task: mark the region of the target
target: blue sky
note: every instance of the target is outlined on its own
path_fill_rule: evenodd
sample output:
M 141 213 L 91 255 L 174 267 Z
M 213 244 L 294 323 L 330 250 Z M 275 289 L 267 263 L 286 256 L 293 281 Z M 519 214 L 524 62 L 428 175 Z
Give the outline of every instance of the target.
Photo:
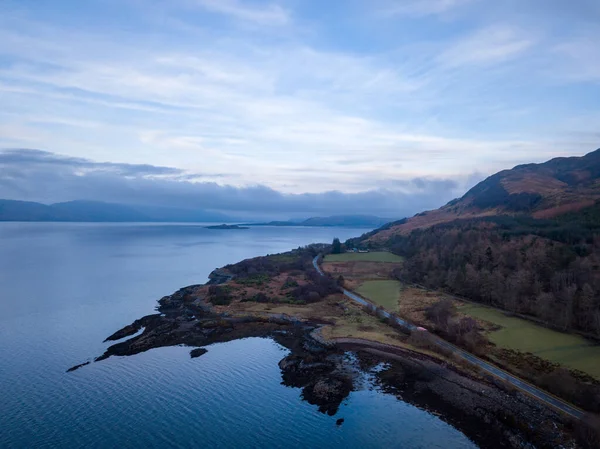
M 69 157 L 122 164 L 147 164 L 178 169 L 176 182 L 210 183 L 242 189 L 258 185 L 287 195 L 336 191 L 349 195 L 370 192 L 393 195 L 430 194 L 422 208 L 437 207 L 488 174 L 525 162 L 540 162 L 559 155 L 580 155 L 600 147 L 600 3 L 595 0 L 531 0 L 527 1 L 441 0 L 252 1 L 248 0 L 118 0 L 54 1 L 3 0 L 0 4 L 0 148 L 39 149 Z M 142 180 L 171 176 L 141 173 Z M 88 170 L 73 174 L 87 177 Z M 35 199 L 31 191 L 23 198 Z

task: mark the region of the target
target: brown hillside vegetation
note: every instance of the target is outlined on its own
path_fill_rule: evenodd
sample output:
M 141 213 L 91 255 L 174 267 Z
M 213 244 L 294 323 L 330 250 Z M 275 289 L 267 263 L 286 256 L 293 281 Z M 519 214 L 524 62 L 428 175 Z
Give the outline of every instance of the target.
M 372 235 L 368 240 L 373 243 L 381 243 L 395 235 L 406 235 L 415 229 L 429 227 L 455 220 L 500 215 L 517 215 L 524 214 L 540 218 L 551 218 L 567 212 L 574 212 L 593 205 L 600 197 L 600 149 L 582 157 L 556 158 L 541 164 L 530 164 L 518 166 L 510 170 L 504 170 L 488 178 L 471 189 L 462 197 L 436 210 L 424 212 L 397 223 Z
M 557 158 L 542 164 L 528 164 L 500 172 L 480 183 L 460 198 L 435 211 L 426 212 L 367 234 L 350 244 L 386 248 L 407 259 L 398 274 L 404 279 L 435 289 L 439 289 L 512 312 L 533 316 L 550 326 L 562 330 L 576 330 L 600 337 L 600 149 L 583 157 Z
M 385 249 L 403 257 L 405 263 L 394 272 L 397 279 L 494 307 L 565 333 L 581 333 L 590 339 L 590 345 L 600 340 L 600 149 L 583 157 L 554 159 L 545 163 L 524 165 L 500 172 L 480 183 L 463 196 L 434 211 L 429 211 L 388 225 L 347 242 L 347 246 Z M 507 367 L 523 377 L 589 411 L 600 412 L 600 388 L 596 380 L 549 365 L 544 360 L 527 353 L 514 353 L 498 347 L 492 353 Z M 400 310 L 419 324 L 430 320 L 426 315 L 431 297 L 420 295 L 422 303 L 406 304 Z M 435 325 L 435 330 L 452 341 L 448 329 Z M 576 348 L 568 348 L 565 357 L 575 356 Z M 537 363 L 522 363 L 528 357 Z M 473 342 L 461 341 L 463 347 Z

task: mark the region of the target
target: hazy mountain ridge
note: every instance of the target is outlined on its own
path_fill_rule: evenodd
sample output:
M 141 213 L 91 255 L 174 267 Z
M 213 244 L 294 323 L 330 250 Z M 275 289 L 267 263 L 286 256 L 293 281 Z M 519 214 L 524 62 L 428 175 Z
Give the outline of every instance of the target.
M 369 215 L 333 215 L 335 216 L 321 217 L 313 217 L 303 220 L 276 221 L 272 221 L 264 223 L 254 223 L 253 226 L 280 226 L 335 227 L 355 227 L 376 228 L 381 226 L 390 221 L 390 219 Z
M 206 211 L 138 205 L 126 205 L 122 204 L 80 200 L 46 205 L 41 203 L 1 199 L 0 204 L 0 221 L 45 221 L 68 222 L 206 222 L 231 221 L 230 217 L 220 213 Z
M 218 212 L 199 210 L 140 205 L 131 205 L 93 201 L 78 200 L 47 205 L 42 203 L 12 200 L 0 199 L 0 221 L 39 221 L 72 222 L 221 222 L 234 222 L 239 220 Z M 247 225 L 261 226 L 354 227 L 376 228 L 386 223 L 389 219 L 368 215 L 336 215 L 327 217 L 312 217 L 304 220 L 274 221 L 263 223 L 247 223 Z

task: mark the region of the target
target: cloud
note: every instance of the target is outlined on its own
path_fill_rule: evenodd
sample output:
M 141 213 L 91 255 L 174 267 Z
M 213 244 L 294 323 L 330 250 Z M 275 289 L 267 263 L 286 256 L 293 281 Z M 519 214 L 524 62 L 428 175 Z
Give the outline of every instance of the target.
M 383 14 L 387 16 L 403 16 L 418 17 L 432 15 L 436 15 L 448 12 L 464 6 L 477 0 L 407 0 L 400 2 L 394 2 L 382 10 Z
M 494 25 L 477 31 L 471 35 L 459 41 L 449 48 L 440 56 L 440 60 L 443 64 L 448 66 L 475 65 L 485 65 L 501 63 L 519 56 L 534 45 L 534 40 L 523 32 L 513 27 L 498 25 Z
M 289 13 L 283 8 L 276 4 L 268 4 L 264 6 L 250 6 L 237 0 L 193 0 L 199 5 L 209 11 L 226 15 L 244 21 L 246 21 L 261 25 L 282 26 L 288 24 L 290 21 Z
M 148 176 L 181 175 L 185 172 L 179 169 L 168 167 L 155 166 L 147 164 L 130 164 L 107 162 L 96 162 L 83 158 L 63 156 L 40 150 L 26 149 L 10 149 L 0 152 L 0 166 L 11 167 L 20 167 L 22 166 L 31 168 L 42 167 L 62 167 L 79 173 L 106 172 L 122 176 Z
M 583 33 L 580 35 L 560 43 L 554 47 L 555 54 L 562 62 L 559 72 L 563 77 L 572 81 L 600 83 L 600 61 L 598 47 L 598 36 L 591 33 L 587 34 Z
M 39 150 L 14 149 L 0 152 L 0 169 L 4 175 L 0 179 L 0 198 L 15 199 L 49 203 L 79 199 L 134 204 L 164 206 L 225 212 L 240 219 L 257 217 L 282 219 L 320 215 L 349 214 L 374 214 L 390 218 L 399 218 L 413 214 L 425 208 L 435 208 L 462 193 L 462 186 L 459 180 L 427 179 L 419 178 L 402 182 L 393 179 L 385 183 L 387 187 L 352 193 L 329 191 L 320 193 L 286 194 L 263 185 L 254 185 L 239 187 L 218 184 L 214 182 L 199 182 L 203 175 L 165 167 L 97 162 L 81 158 L 67 157 Z
M 374 2 L 308 2 L 185 0 L 127 0 L 109 13 L 101 0 L 90 0 L 67 17 L 44 5 L 0 6 L 0 147 L 43 148 L 77 158 L 142 166 L 174 167 L 186 173 L 168 175 L 225 183 L 238 188 L 258 184 L 283 193 L 319 193 L 336 190 L 349 193 L 400 188 L 392 182 L 416 179 L 456 179 L 475 171 L 489 173 L 523 162 L 544 160 L 557 154 L 582 154 L 597 146 L 578 137 L 585 127 L 574 118 L 591 113 L 599 90 L 589 81 L 597 78 L 593 47 L 582 46 L 599 35 L 595 29 L 573 32 L 588 17 L 589 8 L 573 7 L 568 25 L 559 16 L 567 8 L 560 1 L 504 2 L 428 1 L 378 2 L 378 6 L 401 5 L 392 19 L 374 15 Z M 336 16 L 336 27 L 326 18 Z

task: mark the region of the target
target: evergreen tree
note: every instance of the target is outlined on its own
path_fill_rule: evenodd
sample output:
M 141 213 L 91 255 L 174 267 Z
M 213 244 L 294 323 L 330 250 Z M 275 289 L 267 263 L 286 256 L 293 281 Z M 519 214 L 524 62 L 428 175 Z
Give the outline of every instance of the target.
M 342 252 L 341 243 L 338 237 L 333 239 L 332 248 L 332 254 L 339 254 Z

